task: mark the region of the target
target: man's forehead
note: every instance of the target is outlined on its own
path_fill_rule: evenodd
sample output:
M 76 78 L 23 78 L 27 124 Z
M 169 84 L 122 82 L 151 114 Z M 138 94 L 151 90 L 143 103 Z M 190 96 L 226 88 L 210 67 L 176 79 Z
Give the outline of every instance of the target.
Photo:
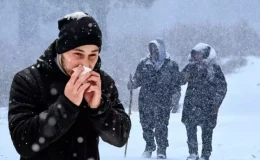
M 84 46 L 72 49 L 75 51 L 84 52 L 82 53 L 89 52 L 99 52 L 99 48 L 97 46 L 91 45 L 92 46 L 87 45 L 85 46 Z
M 85 51 L 79 48 L 76 48 L 72 50 L 77 51 L 83 52 Z

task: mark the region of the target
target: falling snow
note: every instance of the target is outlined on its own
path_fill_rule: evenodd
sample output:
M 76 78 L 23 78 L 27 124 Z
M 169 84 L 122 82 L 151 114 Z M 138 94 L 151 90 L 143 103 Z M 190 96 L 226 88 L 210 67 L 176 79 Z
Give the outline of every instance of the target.
M 56 96 L 58 92 L 56 88 L 52 88 L 51 90 L 51 94 L 54 96 L 55 94 Z
M 45 138 L 44 137 L 40 137 L 39 139 L 39 143 L 42 144 L 45 142 Z
M 56 119 L 54 117 L 50 117 L 48 121 L 49 125 L 54 126 L 56 123 Z
M 60 105 L 59 103 L 57 106 L 58 109 L 61 109 L 62 107 L 61 103 Z
M 73 153 L 73 157 L 77 157 L 77 153 Z
M 47 113 L 43 112 L 41 113 L 40 113 L 39 117 L 41 118 L 39 119 L 45 120 L 47 117 Z
M 83 143 L 84 139 L 82 137 L 78 137 L 77 139 L 78 143 Z
M 89 23 L 88 26 L 89 27 L 91 28 L 93 25 L 92 23 Z
M 38 152 L 40 150 L 40 146 L 39 145 L 35 143 L 35 144 L 32 145 L 32 149 L 34 152 Z
M 146 53 L 148 40 L 155 38 L 159 35 L 164 38 L 172 59 L 177 61 L 180 67 L 185 66 L 187 57 L 191 47 L 201 40 L 206 40 L 221 54 L 220 61 L 229 56 L 230 63 L 223 63 L 228 82 L 228 95 L 220 109 L 218 120 L 219 124 L 214 133 L 214 150 L 212 160 L 231 159 L 235 160 L 242 159 L 247 160 L 260 158 L 259 142 L 255 139 L 260 134 L 257 125 L 259 121 L 259 109 L 258 105 L 260 80 L 258 74 L 260 60 L 254 57 L 252 61 L 245 58 L 249 55 L 259 56 L 259 20 L 254 17 L 259 17 L 258 0 L 246 1 L 240 1 L 232 5 L 227 5 L 226 0 L 198 1 L 177 1 L 167 0 L 163 1 L 153 0 L 151 4 L 147 5 L 142 4 L 145 0 L 132 4 L 111 0 L 106 14 L 103 9 L 95 11 L 99 6 L 97 1 L 92 5 L 86 5 L 98 17 L 103 17 L 107 19 L 97 19 L 101 22 L 104 35 L 104 41 L 107 45 L 102 50 L 104 56 L 105 70 L 113 74 L 117 82 L 117 86 L 120 91 L 120 98 L 123 104 L 129 104 L 129 92 L 126 88 L 129 73 L 133 73 L 140 57 Z M 57 25 L 57 13 L 64 8 L 74 9 L 77 2 L 54 6 L 49 2 L 41 1 L 42 5 L 29 9 L 33 5 L 15 6 L 7 1 L 1 3 L 3 14 L 0 21 L 4 21 L 1 32 L 0 45 L 2 56 L 0 69 L 5 81 L 1 81 L 3 87 L 9 88 L 11 84 L 11 77 L 14 73 L 35 60 L 35 56 L 44 52 L 42 48 L 46 47 L 46 42 L 53 41 L 52 37 L 57 37 L 53 33 L 57 32 L 57 26 L 52 29 L 48 26 Z M 27 111 L 31 115 L 39 115 L 40 122 L 38 123 L 38 116 L 30 117 L 30 122 L 35 122 L 44 128 L 44 137 L 36 137 L 33 145 L 27 139 L 31 133 L 23 120 L 15 120 L 15 116 L 23 116 L 25 112 L 7 117 L 8 113 L 0 113 L 0 143 L 0 159 L 19 159 L 10 137 L 9 128 L 14 128 L 19 124 L 22 129 L 22 135 L 12 134 L 24 141 L 17 147 L 29 147 L 35 152 L 39 152 L 42 144 L 46 145 L 48 139 L 45 135 L 52 136 L 58 121 L 70 121 L 57 118 L 40 111 L 45 110 L 50 106 L 44 107 L 42 100 L 33 111 Z M 184 159 L 188 153 L 186 141 L 186 133 L 185 126 L 180 122 L 181 118 L 182 104 L 180 110 L 177 114 L 171 114 L 169 125 L 169 150 L 167 150 L 170 159 Z M 138 88 L 135 92 L 133 99 L 133 115 L 131 115 L 133 130 L 127 152 L 128 159 L 139 159 L 145 145 L 142 135 L 142 129 L 139 123 L 138 104 Z M 123 159 L 124 148 L 118 148 L 101 141 L 100 145 L 101 159 Z M 77 20 L 90 16 L 82 12 L 74 12 L 63 17 L 69 20 Z M 104 124 L 107 131 L 115 130 L 116 122 L 121 125 L 122 116 L 117 119 Z M 41 71 L 46 66 L 38 64 L 26 69 L 24 73 L 29 74 L 36 71 Z M 0 107 L 8 105 L 8 100 L 4 96 L 8 97 L 10 91 L 6 89 L 5 93 L 1 92 Z M 64 118 L 68 117 L 62 105 L 58 103 L 57 107 L 52 108 Z M 41 88 L 53 97 L 58 94 L 57 88 Z M 89 22 L 88 27 L 82 29 L 89 34 L 97 25 Z M 211 66 L 208 70 L 210 82 L 215 81 L 214 73 Z M 18 24 L 17 19 L 21 19 L 27 17 L 28 26 Z M 200 42 L 194 49 L 200 50 L 206 46 Z M 80 157 L 75 151 L 71 151 L 69 157 Z M 15 105 L 22 100 L 18 98 L 9 101 Z M 181 96 L 183 101 L 187 85 L 183 87 Z M 201 114 L 201 110 L 193 107 L 191 111 L 197 111 L 197 115 Z M 77 143 L 83 143 L 84 139 L 78 136 Z M 29 33 L 25 36 L 22 34 L 33 30 L 37 28 L 35 33 Z M 26 110 L 31 108 L 32 104 L 24 104 Z M 28 83 L 32 81 L 31 76 L 25 76 Z M 245 59 L 245 66 L 236 61 Z M 130 131 L 125 131 L 122 136 L 127 137 Z M 38 63 L 44 62 L 45 54 L 42 59 L 38 59 Z M 177 24 L 174 16 L 181 17 Z M 23 94 L 28 99 L 38 100 Z M 116 132 L 113 133 L 106 136 L 115 136 Z M 4 58 L 11 55 L 10 60 Z M 42 10 L 42 14 L 35 13 Z M 105 54 L 107 53 L 121 53 L 119 54 Z M 29 93 L 36 93 L 33 89 Z M 42 78 L 51 78 L 46 75 Z M 215 54 L 211 53 L 209 59 Z M 4 99 L 7 104 L 2 104 Z M 100 109 L 97 114 L 102 114 Z M 238 16 L 226 16 L 228 15 L 240 15 Z M 14 120 L 12 124 L 8 120 Z M 57 152 L 64 154 L 62 150 Z M 88 158 L 88 160 L 94 160 L 94 158 Z M 23 10 L 27 11 L 20 15 Z M 79 38 L 74 36 L 75 41 Z M 213 96 L 219 97 L 218 93 Z M 112 105 L 121 104 L 116 102 Z M 121 111 L 114 114 L 119 115 Z M 156 158 L 154 153 L 152 159 Z M 48 60 L 51 66 L 52 61 Z M 116 86 L 111 85 L 110 89 Z M 3 82 L 8 80 L 8 84 Z M 21 41 L 22 37 L 26 39 Z M 111 95 L 107 94 L 109 99 Z M 240 7 L 244 8 L 243 12 Z

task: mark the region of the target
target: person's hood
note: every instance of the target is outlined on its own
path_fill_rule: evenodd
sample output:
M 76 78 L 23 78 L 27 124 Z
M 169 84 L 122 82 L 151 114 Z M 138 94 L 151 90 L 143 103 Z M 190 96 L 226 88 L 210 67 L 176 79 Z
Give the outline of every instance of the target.
M 200 52 L 204 54 L 203 61 L 210 62 L 215 62 L 216 60 L 216 52 L 214 48 L 209 45 L 205 43 L 199 43 L 195 45 L 192 49 L 188 57 L 188 59 L 190 62 L 194 62 L 196 60 L 192 59 L 191 53 L 195 51 L 196 52 Z
M 159 51 L 159 61 L 164 61 L 162 60 L 169 59 L 170 57 L 170 56 L 168 52 L 166 52 L 165 46 L 162 40 L 161 41 L 157 40 L 152 40 L 154 41 L 149 42 L 148 46 L 149 54 L 148 52 L 148 57 L 151 58 L 152 50 L 151 52 L 150 46 L 151 44 L 155 44 L 157 47 Z

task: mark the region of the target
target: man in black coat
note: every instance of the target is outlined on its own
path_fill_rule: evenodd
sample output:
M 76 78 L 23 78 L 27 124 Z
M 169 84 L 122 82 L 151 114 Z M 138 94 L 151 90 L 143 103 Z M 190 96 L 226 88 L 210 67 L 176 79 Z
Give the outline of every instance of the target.
M 10 134 L 14 145 L 22 160 L 83 160 L 92 159 L 99 160 L 99 151 L 98 149 L 99 137 L 110 144 L 121 148 L 128 140 L 131 124 L 129 117 L 125 112 L 123 106 L 118 98 L 118 92 L 113 79 L 100 68 L 101 62 L 99 55 L 102 43 L 102 34 L 97 23 L 88 13 L 76 12 L 65 16 L 59 22 L 59 38 L 54 41 L 45 52 L 37 61 L 37 63 L 15 74 L 11 87 L 9 109 L 8 115 Z M 83 73 L 84 68 L 89 67 L 91 71 Z
M 142 126 L 143 132 L 143 137 L 146 142 L 146 146 L 142 157 L 149 158 L 152 156 L 152 152 L 156 149 L 154 138 L 155 137 L 157 144 L 157 159 L 166 159 L 166 149 L 168 146 L 168 125 L 171 111 L 172 107 L 172 99 L 174 94 L 180 92 L 181 89 L 180 84 L 180 74 L 178 66 L 173 60 L 171 60 L 169 55 L 166 51 L 164 46 L 160 41 L 162 40 L 154 40 L 149 43 L 149 53 L 146 57 L 141 60 L 137 67 L 136 71 L 134 75 L 133 80 L 129 81 L 128 86 L 128 90 L 135 89 L 141 87 L 139 95 L 139 107 L 140 121 Z
M 219 65 L 215 61 L 216 52 L 212 47 L 207 44 L 203 43 L 198 43 L 192 50 L 189 59 L 190 61 L 181 72 L 182 76 L 182 84 L 188 84 L 184 101 L 182 116 L 182 121 L 186 127 L 188 140 L 187 141 L 190 155 L 186 160 L 196 160 L 199 158 L 198 153 L 197 130 L 197 126 L 201 126 L 202 130 L 202 152 L 200 160 L 209 160 L 212 150 L 212 143 L 213 129 L 216 127 L 218 111 L 226 94 L 227 90 L 227 84 L 223 73 Z

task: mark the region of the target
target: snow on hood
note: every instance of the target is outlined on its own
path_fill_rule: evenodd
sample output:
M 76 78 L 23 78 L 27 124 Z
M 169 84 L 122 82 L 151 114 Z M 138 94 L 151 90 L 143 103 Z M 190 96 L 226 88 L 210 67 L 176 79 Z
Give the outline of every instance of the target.
M 214 48 L 213 48 L 209 45 L 205 43 L 198 43 L 198 44 L 194 46 L 195 47 L 191 49 L 197 51 L 202 51 L 208 47 L 210 47 L 210 49 L 209 56 L 204 60 L 207 61 L 214 61 L 216 58 L 216 52 Z M 191 52 L 188 57 L 188 60 L 191 61 L 192 61 L 191 56 Z
M 148 55 L 149 59 L 151 57 L 151 53 L 150 46 L 151 44 L 155 44 L 157 47 L 159 51 L 159 61 L 166 60 L 164 59 L 169 59 L 170 57 L 169 53 L 167 52 L 166 51 L 165 46 L 163 41 L 159 39 L 158 39 L 151 41 L 148 45 L 148 51 L 149 51 Z
M 69 14 L 63 17 L 66 18 L 67 20 L 74 19 L 78 20 L 84 17 L 88 17 L 90 16 L 82 12 L 76 12 Z

